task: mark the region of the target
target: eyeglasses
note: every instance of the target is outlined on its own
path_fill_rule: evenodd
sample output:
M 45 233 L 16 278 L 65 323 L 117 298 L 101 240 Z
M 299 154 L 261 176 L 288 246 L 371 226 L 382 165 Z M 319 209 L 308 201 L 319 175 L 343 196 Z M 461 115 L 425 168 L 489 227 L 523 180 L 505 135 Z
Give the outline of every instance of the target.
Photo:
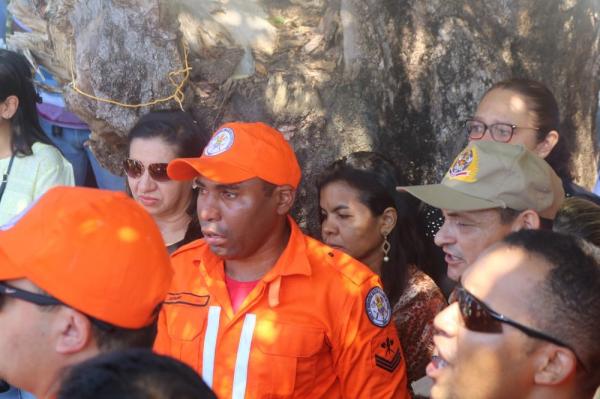
M 470 119 L 465 121 L 465 127 L 470 139 L 477 140 L 482 138 L 488 130 L 493 140 L 497 142 L 507 143 L 512 139 L 515 129 L 523 129 L 540 130 L 539 128 L 525 127 L 521 127 L 513 124 L 499 123 L 488 125 L 478 120 Z
M 164 182 L 170 180 L 167 173 L 167 169 L 168 163 L 152 163 L 147 166 L 148 172 L 151 178 L 156 181 L 160 182 Z M 145 168 L 143 164 L 139 161 L 134 159 L 129 158 L 124 161 L 123 166 L 126 173 L 129 177 L 135 179 L 140 177 L 143 175 Z
M 458 302 L 459 309 L 466 328 L 472 331 L 483 333 L 503 333 L 503 323 L 510 325 L 531 337 L 547 341 L 559 346 L 567 348 L 572 351 L 584 370 L 587 370 L 575 351 L 571 346 L 556 338 L 523 325 L 491 309 L 487 305 L 464 288 L 460 286 L 456 288 L 456 295 L 455 297 Z
M 23 290 L 0 282 L 0 310 L 4 304 L 5 297 L 9 297 L 18 299 L 40 306 L 55 306 L 59 305 L 68 306 L 56 298 L 46 295 Z M 92 324 L 93 324 L 103 331 L 109 332 L 114 330 L 114 326 L 108 323 L 86 315 Z

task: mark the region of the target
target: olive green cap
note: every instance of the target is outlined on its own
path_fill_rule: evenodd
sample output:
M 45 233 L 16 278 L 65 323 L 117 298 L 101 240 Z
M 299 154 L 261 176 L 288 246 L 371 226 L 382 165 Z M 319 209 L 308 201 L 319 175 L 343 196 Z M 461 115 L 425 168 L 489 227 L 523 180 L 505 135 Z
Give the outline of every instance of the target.
M 452 211 L 471 211 L 498 208 L 509 208 L 519 211 L 530 209 L 535 211 L 544 218 L 553 220 L 565 197 L 562 182 L 547 162 L 522 146 L 490 141 L 473 141 L 457 156 L 440 184 L 398 187 L 398 191 L 406 191 L 431 206 Z

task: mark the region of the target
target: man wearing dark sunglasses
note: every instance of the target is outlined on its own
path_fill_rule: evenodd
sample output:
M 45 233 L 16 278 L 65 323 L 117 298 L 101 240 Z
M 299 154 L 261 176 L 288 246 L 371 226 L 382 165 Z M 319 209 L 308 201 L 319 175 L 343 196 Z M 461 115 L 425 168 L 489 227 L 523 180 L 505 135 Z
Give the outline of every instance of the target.
M 561 180 L 547 163 L 521 145 L 513 145 L 504 143 L 475 141 L 470 143 L 456 158 L 440 184 L 405 187 L 399 187 L 432 206 L 442 210 L 445 220 L 435 237 L 435 243 L 444 251 L 448 277 L 455 281 L 459 281 L 461 274 L 479 255 L 485 249 L 511 232 L 526 229 L 551 228 L 553 220 L 564 199 L 564 192 Z
M 456 301 L 438 315 L 433 323 L 436 329 L 434 340 L 438 354 L 427 367 L 427 374 L 435 380 L 431 393 L 432 399 L 467 398 L 471 399 L 526 398 L 581 399 L 592 398 L 600 382 L 600 249 L 578 238 L 541 230 L 515 232 L 489 249 L 463 274 L 462 284 L 457 290 Z
M 84 188 L 58 187 L 50 190 L 18 220 L 0 229 L 0 378 L 41 398 L 52 397 L 58 389 L 63 370 L 100 353 L 132 347 L 151 347 L 156 333 L 158 311 L 167 292 L 172 274 L 169 259 L 158 230 L 151 217 L 131 199 L 120 193 Z

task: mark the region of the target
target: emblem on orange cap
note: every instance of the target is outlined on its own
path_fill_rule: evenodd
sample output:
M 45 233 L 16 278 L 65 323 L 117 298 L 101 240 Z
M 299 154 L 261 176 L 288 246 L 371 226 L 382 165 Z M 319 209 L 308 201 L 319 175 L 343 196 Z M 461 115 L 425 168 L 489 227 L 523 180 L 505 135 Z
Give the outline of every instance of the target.
M 209 156 L 215 156 L 220 154 L 228 150 L 233 145 L 234 139 L 234 131 L 230 128 L 220 128 L 213 136 L 205 148 L 204 155 Z
M 467 182 L 475 182 L 477 178 L 477 173 L 479 169 L 477 148 L 469 147 L 461 152 L 454 161 L 448 171 L 448 177 L 453 180 L 459 180 Z

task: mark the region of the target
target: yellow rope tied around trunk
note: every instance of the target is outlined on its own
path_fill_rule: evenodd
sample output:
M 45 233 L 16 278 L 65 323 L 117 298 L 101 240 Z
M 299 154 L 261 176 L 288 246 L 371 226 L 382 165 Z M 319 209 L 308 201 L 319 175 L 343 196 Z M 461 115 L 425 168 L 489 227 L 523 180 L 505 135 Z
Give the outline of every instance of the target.
M 72 48 L 70 48 L 70 63 L 71 81 L 69 85 L 73 88 L 74 91 L 85 97 L 99 101 L 127 108 L 138 108 L 150 106 L 173 100 L 177 102 L 183 111 L 183 105 L 184 95 L 183 88 L 188 79 L 191 68 L 188 63 L 188 50 L 186 46 L 184 46 L 184 68 L 182 69 L 170 72 L 168 76 L 171 83 L 175 88 L 173 94 L 167 97 L 156 99 L 148 102 L 137 104 L 129 104 L 106 98 L 101 98 L 85 92 L 76 86 L 74 64 L 72 54 Z M 174 77 L 178 75 L 183 75 L 183 77 L 179 83 L 176 82 Z

